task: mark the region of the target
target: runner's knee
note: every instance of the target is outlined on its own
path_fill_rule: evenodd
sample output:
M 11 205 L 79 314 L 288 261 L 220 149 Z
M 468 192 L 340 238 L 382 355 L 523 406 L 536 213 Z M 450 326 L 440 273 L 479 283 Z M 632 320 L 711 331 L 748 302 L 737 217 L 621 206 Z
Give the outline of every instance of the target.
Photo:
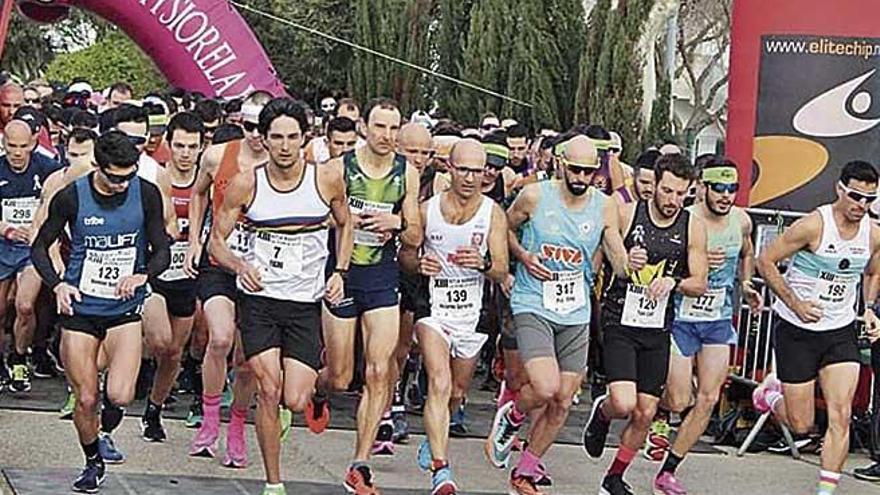
M 79 391 L 76 396 L 76 406 L 78 410 L 87 415 L 92 415 L 97 414 L 99 401 L 97 391 Z
M 442 398 L 451 398 L 453 391 L 453 387 L 451 378 L 448 373 L 433 373 L 429 375 L 429 393 L 430 395 Z
M 609 396 L 608 403 L 615 417 L 626 417 L 633 413 L 636 407 L 636 398 L 631 396 L 622 395 L 615 395 L 613 394 Z
M 34 316 L 34 300 L 27 300 L 27 298 L 17 297 L 15 301 L 15 305 L 16 313 L 19 318 L 30 318 Z
M 547 404 L 554 400 L 559 390 L 559 380 L 555 377 L 543 377 L 530 380 L 531 385 L 536 399 L 543 404 Z
M 390 367 L 387 361 L 383 362 L 377 362 L 367 363 L 365 376 L 367 384 L 382 384 L 387 383 L 390 372 Z
M 680 413 L 692 404 L 692 397 L 690 393 L 675 392 L 671 389 L 667 391 L 666 404 L 672 412 Z
M 297 392 L 285 394 L 284 401 L 286 408 L 294 412 L 300 412 L 304 411 L 311 397 L 311 394 L 306 392 L 297 391 Z
M 219 331 L 215 332 L 211 332 L 208 342 L 207 353 L 211 354 L 217 357 L 221 356 L 225 359 L 232 348 L 235 340 L 234 335 L 234 331 Z

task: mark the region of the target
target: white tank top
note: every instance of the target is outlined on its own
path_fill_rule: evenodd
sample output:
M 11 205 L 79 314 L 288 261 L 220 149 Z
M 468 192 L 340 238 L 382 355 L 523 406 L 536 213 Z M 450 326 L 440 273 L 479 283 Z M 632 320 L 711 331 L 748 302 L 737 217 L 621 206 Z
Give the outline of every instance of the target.
M 253 199 L 244 216 L 245 228 L 250 232 L 245 259 L 260 271 L 264 289 L 258 292 L 248 292 L 238 280 L 238 288 L 247 294 L 283 300 L 301 302 L 314 302 L 323 298 L 325 286 L 324 270 L 328 252 L 327 244 L 330 208 L 318 192 L 315 165 L 306 164 L 300 185 L 290 191 L 279 191 L 270 183 L 266 164 L 255 167 L 255 190 Z
M 856 317 L 857 290 L 863 273 L 870 257 L 870 241 L 871 221 L 867 215 L 862 219 L 858 232 L 852 240 L 843 240 L 834 221 L 831 205 L 824 205 L 818 208 L 823 224 L 822 237 L 818 249 L 814 252 L 803 250 L 796 253 L 784 277 L 786 281 L 800 299 L 814 301 L 822 306 L 823 316 L 817 323 L 805 323 L 780 299 L 776 299 L 773 308 L 781 318 L 800 328 L 813 331 L 825 331 L 839 329 L 852 323 Z
M 137 175 L 148 182 L 158 186 L 158 172 L 160 165 L 151 157 L 142 152 L 139 158 Z
M 445 194 L 433 196 L 428 202 L 424 248 L 425 252 L 435 255 L 440 261 L 442 268 L 439 274 L 431 278 L 429 286 L 432 316 L 454 321 L 470 321 L 479 318 L 482 302 L 483 274 L 473 269 L 461 267 L 452 261 L 458 247 L 477 246 L 481 255 L 485 256 L 488 249 L 488 239 L 494 202 L 481 194 L 481 204 L 473 217 L 461 225 L 450 224 L 445 220 L 441 211 L 441 199 Z

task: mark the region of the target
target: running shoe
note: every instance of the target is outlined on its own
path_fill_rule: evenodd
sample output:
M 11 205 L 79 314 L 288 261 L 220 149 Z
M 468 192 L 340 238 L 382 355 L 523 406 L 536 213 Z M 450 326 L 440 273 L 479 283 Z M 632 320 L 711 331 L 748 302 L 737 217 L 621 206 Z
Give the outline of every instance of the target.
M 653 481 L 653 491 L 654 495 L 687 495 L 687 491 L 671 472 L 660 472 Z
M 47 350 L 50 359 L 56 370 L 59 374 L 63 374 L 65 370 L 62 363 L 60 347 L 60 336 L 52 340 Z
M 664 459 L 666 452 L 670 446 L 670 434 L 672 429 L 667 420 L 660 418 L 653 422 L 646 438 L 645 446 L 643 452 L 643 456 L 648 460 L 654 462 L 660 462 Z
M 5 357 L 0 353 L 0 392 L 7 388 L 11 379 L 9 368 L 7 367 Z
M 145 441 L 152 442 L 164 442 L 167 437 L 163 426 L 161 422 L 161 414 L 155 414 L 145 413 L 142 419 L 142 436 Z
M 314 394 L 311 399 L 306 405 L 306 409 L 304 413 L 307 425 L 310 431 L 315 434 L 322 434 L 326 429 L 330 420 L 330 407 L 328 398 L 324 395 Z
M 451 416 L 450 419 L 449 432 L 451 437 L 462 437 L 468 435 L 468 429 L 466 425 L 465 405 L 461 405 Z
M 192 442 L 189 453 L 189 455 L 199 457 L 207 457 L 214 458 L 216 450 L 216 442 L 219 436 L 219 424 L 210 424 L 204 420 Z
M 419 468 L 423 471 L 428 471 L 430 468 L 433 461 L 432 454 L 429 441 L 428 441 L 427 436 L 420 445 L 417 456 L 417 461 Z
M 874 463 L 868 467 L 862 468 L 854 468 L 854 477 L 861 480 L 867 481 L 876 482 L 880 481 L 880 463 Z
M 233 421 L 228 424 L 226 439 L 226 451 L 223 463 L 224 466 L 230 468 L 246 468 L 248 463 L 248 456 L 244 426 L 244 421 Z
M 66 400 L 59 412 L 59 418 L 65 420 L 72 419 L 74 413 L 76 402 L 76 395 L 69 386 Z
M 551 477 L 546 467 L 543 462 L 539 462 L 537 471 L 536 476 L 534 480 L 537 486 L 552 486 L 553 482 Z
M 261 495 L 286 495 L 286 491 L 285 487 L 282 482 L 279 486 L 272 486 L 264 485 L 263 492 L 262 490 Z
M 599 495 L 634 495 L 632 488 L 626 481 L 624 481 L 621 475 L 606 475 L 600 487 Z
M 118 449 L 117 449 L 111 436 L 105 433 L 100 433 L 98 439 L 99 453 L 106 464 L 122 464 L 125 460 L 125 455 Z
M 45 348 L 34 348 L 32 355 L 33 369 L 33 376 L 41 379 L 54 378 L 60 375 Z
M 105 477 L 105 469 L 104 465 L 98 462 L 88 462 L 81 473 L 72 484 L 72 491 L 79 493 L 98 493 L 100 486 L 104 481 Z
M 510 495 L 544 495 L 545 493 L 538 488 L 533 478 L 528 476 L 520 476 L 515 469 L 511 472 L 510 483 L 510 487 L 509 491 Z
M 30 371 L 26 364 L 14 364 L 12 367 L 11 379 L 9 383 L 9 390 L 15 393 L 24 393 L 31 390 Z
M 582 440 L 583 448 L 590 457 L 595 458 L 600 458 L 604 450 L 610 423 L 601 420 L 600 409 L 602 405 L 607 399 L 607 395 L 602 395 L 594 401 L 590 416 L 584 427 Z
M 190 406 L 188 414 L 185 420 L 185 426 L 188 428 L 200 428 L 203 421 L 202 396 L 194 393 L 192 403 Z
M 409 426 L 404 412 L 398 412 L 392 414 L 393 427 L 392 442 L 396 444 L 406 444 L 409 438 Z
M 782 393 L 782 385 L 774 373 L 772 373 L 767 375 L 759 386 L 754 391 L 752 397 L 754 409 L 759 413 L 763 414 L 771 410 L 771 405 L 768 400 L 771 393 Z
M 457 494 L 457 487 L 453 480 L 452 471 L 448 464 L 432 471 L 432 488 L 431 495 L 453 495 Z
M 394 444 L 392 440 L 393 436 L 393 420 L 389 417 L 384 417 L 380 423 L 376 438 L 372 447 L 371 454 L 377 456 L 389 456 L 394 455 Z
M 293 418 L 293 414 L 290 410 L 283 406 L 279 406 L 280 437 L 282 442 L 285 442 L 288 438 L 291 430 Z M 308 416 L 308 412 L 306 412 L 307 418 Z
M 343 486 L 348 493 L 356 495 L 380 495 L 381 493 L 374 484 L 374 478 L 370 467 L 364 464 L 359 464 L 350 466 L 346 474 Z
M 490 433 L 486 441 L 484 450 L 488 460 L 495 468 L 506 468 L 509 463 L 513 442 L 516 437 L 521 425 L 517 425 L 512 422 L 509 417 L 509 413 L 514 408 L 515 402 L 510 402 L 498 410 L 495 416 Z

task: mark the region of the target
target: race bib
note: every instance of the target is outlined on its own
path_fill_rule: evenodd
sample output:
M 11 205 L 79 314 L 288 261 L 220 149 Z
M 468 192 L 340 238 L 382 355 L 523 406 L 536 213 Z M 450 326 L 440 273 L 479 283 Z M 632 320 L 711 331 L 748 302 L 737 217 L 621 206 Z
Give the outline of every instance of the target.
M 187 251 L 189 247 L 189 243 L 185 241 L 179 241 L 174 243 L 170 247 L 171 257 L 171 261 L 167 270 L 161 274 L 158 279 L 167 282 L 172 282 L 189 278 L 184 271 L 184 263 Z
M 302 237 L 290 234 L 267 232 L 257 232 L 255 236 L 254 249 L 254 260 L 261 273 L 264 282 L 269 282 L 288 279 L 292 276 L 301 276 L 303 271 L 303 248 Z
M 358 198 L 350 197 L 349 202 L 350 210 L 353 215 L 377 214 L 386 213 L 393 213 L 394 205 L 389 203 L 372 202 Z M 386 241 L 386 235 L 382 233 L 372 232 L 359 229 L 354 229 L 354 244 L 375 247 L 380 247 L 384 245 Z
M 818 278 L 819 282 L 813 295 L 822 306 L 826 307 L 844 304 L 853 304 L 852 297 L 859 280 L 858 276 L 820 272 Z
M 233 253 L 238 256 L 242 256 L 249 252 L 250 240 L 251 234 L 247 231 L 241 223 L 236 223 L 236 224 L 232 232 L 227 239 L 227 244 Z
M 15 227 L 27 227 L 32 224 L 36 211 L 39 205 L 39 198 L 25 197 L 27 198 L 8 198 L 2 199 L 2 220 L 8 224 Z
M 475 277 L 471 278 L 433 278 L 431 282 L 431 297 L 432 315 L 444 318 L 462 319 L 478 317 L 482 302 L 482 277 Z
M 116 287 L 121 279 L 133 275 L 137 256 L 137 247 L 132 247 L 104 251 L 86 250 L 79 286 L 79 290 L 84 294 L 95 297 L 107 299 L 120 299 L 116 294 Z
M 682 296 L 682 298 L 679 315 L 684 318 L 695 321 L 716 321 L 721 319 L 721 312 L 726 300 L 726 288 L 722 287 L 708 290 L 704 295 L 697 297 Z
M 647 296 L 647 286 L 636 285 L 629 283 L 627 288 L 621 321 L 622 325 L 633 327 L 650 328 L 659 329 L 664 327 L 666 310 L 669 297 L 668 293 L 663 299 L 652 299 Z
M 559 314 L 567 314 L 585 306 L 586 302 L 584 275 L 582 271 L 566 271 L 562 272 L 553 272 L 551 280 L 542 282 L 543 292 L 543 304 L 544 308 Z

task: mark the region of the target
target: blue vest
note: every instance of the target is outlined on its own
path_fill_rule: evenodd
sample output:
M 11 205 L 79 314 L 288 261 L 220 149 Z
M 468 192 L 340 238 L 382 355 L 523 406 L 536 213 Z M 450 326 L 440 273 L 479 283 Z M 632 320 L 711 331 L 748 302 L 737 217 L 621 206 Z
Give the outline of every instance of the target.
M 119 280 L 133 273 L 144 273 L 146 265 L 145 217 L 143 210 L 140 177 L 130 182 L 125 200 L 122 204 L 113 208 L 102 207 L 95 200 L 90 183 L 93 173 L 75 181 L 78 199 L 78 213 L 74 224 L 70 226 L 71 236 L 71 253 L 64 278 L 65 282 L 80 289 L 82 301 L 73 303 L 74 314 L 89 316 L 119 316 L 132 312 L 140 312 L 146 295 L 146 286 L 138 287 L 133 298 L 127 300 L 117 299 L 113 293 Z
M 608 197 L 593 187 L 586 207 L 574 212 L 564 204 L 559 188 L 565 186 L 558 180 L 540 182 L 540 198 L 531 219 L 522 226 L 521 244 L 528 252 L 538 254 L 541 261 L 554 275 L 554 280 L 543 282 L 532 277 L 521 263 L 517 264 L 515 272 L 515 281 L 510 303 L 513 314 L 533 313 L 559 325 L 584 325 L 590 322 L 590 295 L 594 280 L 592 258 L 599 246 L 604 228 L 603 210 Z
M 2 219 L 14 226 L 29 226 L 35 212 L 42 190 L 42 184 L 49 175 L 61 167 L 59 163 L 34 151 L 28 166 L 23 173 L 17 173 L 12 170 L 6 157 L 0 157 L 0 208 L 2 208 Z M 30 251 L 30 247 L 27 243 L 11 242 L 0 236 L 0 259 L 9 261 L 23 256 L 28 258 Z M 8 264 L 16 264 L 14 261 Z

